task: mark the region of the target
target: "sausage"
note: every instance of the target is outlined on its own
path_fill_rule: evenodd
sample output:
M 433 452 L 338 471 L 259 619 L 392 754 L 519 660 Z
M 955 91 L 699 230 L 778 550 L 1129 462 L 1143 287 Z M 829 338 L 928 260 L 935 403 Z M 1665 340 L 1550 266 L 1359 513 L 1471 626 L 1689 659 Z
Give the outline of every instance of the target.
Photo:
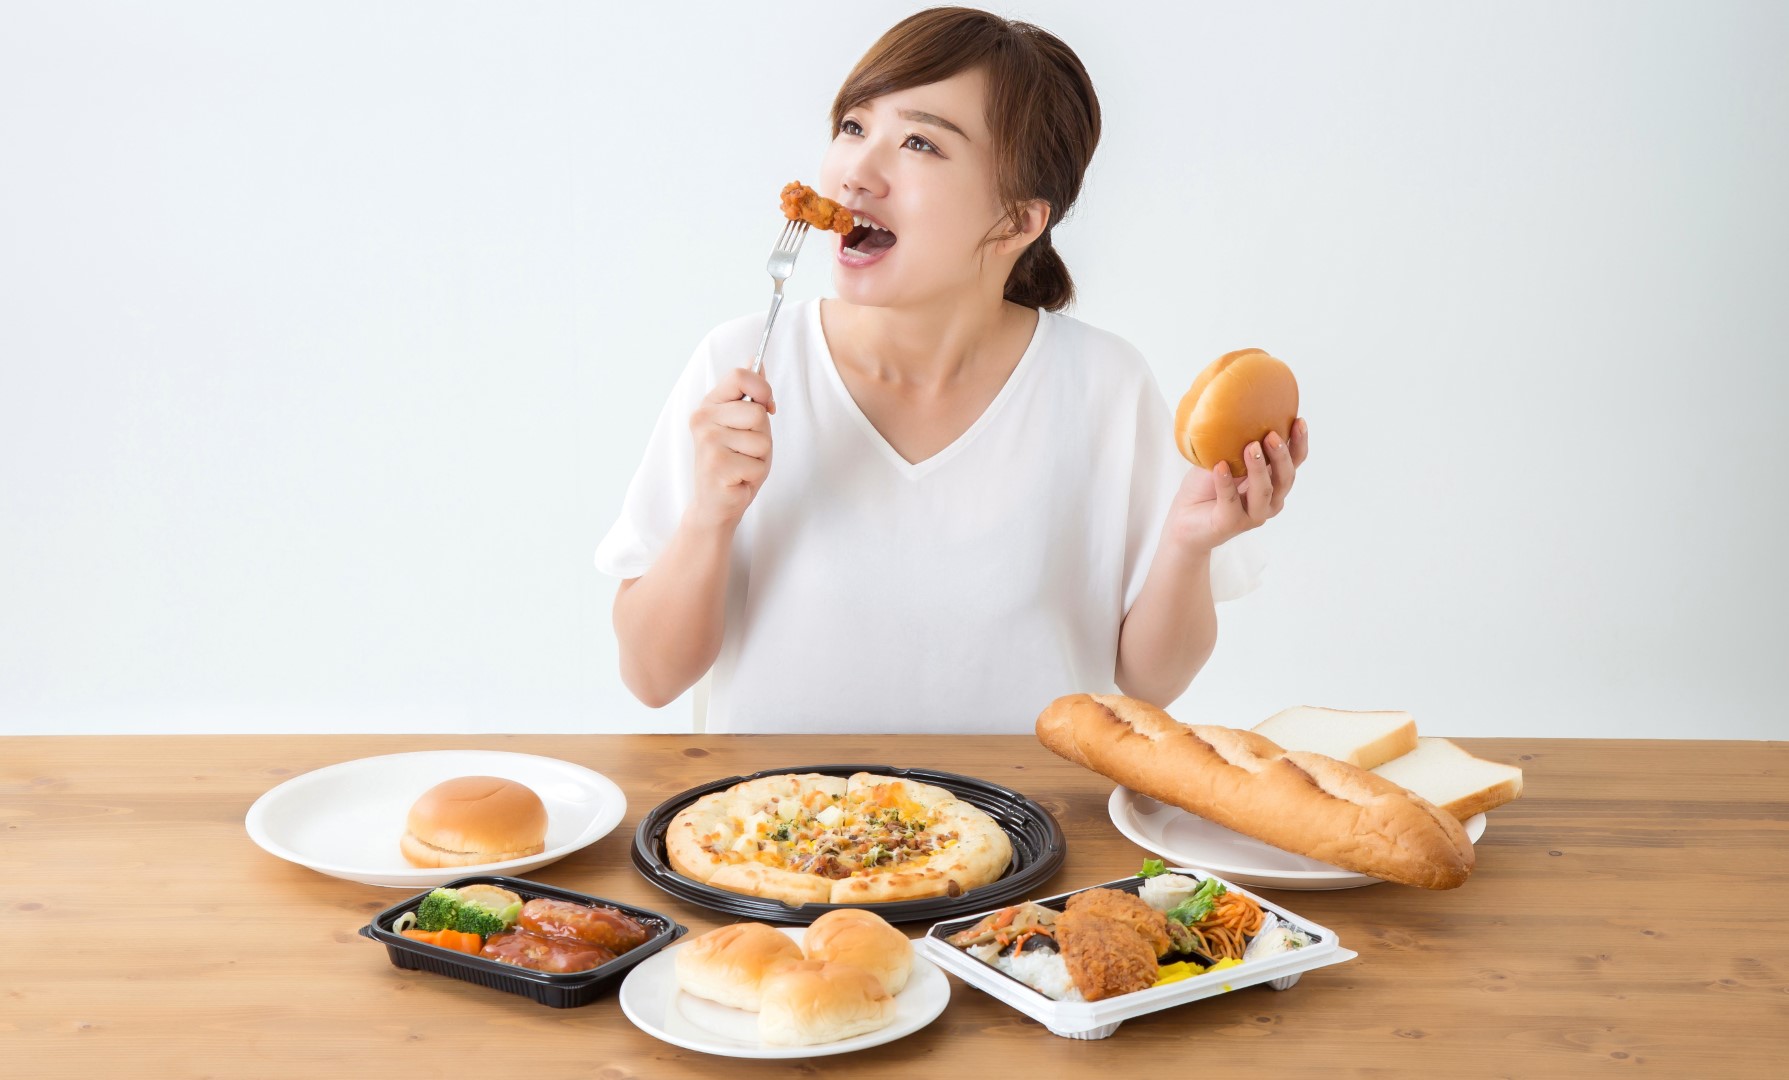
M 601 946 L 574 939 L 546 937 L 525 931 L 510 931 L 493 935 L 487 939 L 480 952 L 481 956 L 504 963 L 539 971 L 555 973 L 581 972 L 593 969 L 615 958 L 615 953 Z
M 644 943 L 651 935 L 648 929 L 632 918 L 614 908 L 586 905 L 545 898 L 526 901 L 522 908 L 516 925 L 520 928 L 543 936 L 573 938 L 600 946 L 617 954 L 625 952 Z

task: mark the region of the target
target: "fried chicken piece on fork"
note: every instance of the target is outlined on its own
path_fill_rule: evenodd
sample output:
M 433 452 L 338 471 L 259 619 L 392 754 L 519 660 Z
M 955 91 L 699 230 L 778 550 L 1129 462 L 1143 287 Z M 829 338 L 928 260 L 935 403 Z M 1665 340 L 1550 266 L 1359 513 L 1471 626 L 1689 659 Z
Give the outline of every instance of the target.
M 816 228 L 846 234 L 854 228 L 855 222 L 852 212 L 834 201 L 821 196 L 799 181 L 790 183 L 781 191 L 781 208 L 787 218 L 806 222 Z

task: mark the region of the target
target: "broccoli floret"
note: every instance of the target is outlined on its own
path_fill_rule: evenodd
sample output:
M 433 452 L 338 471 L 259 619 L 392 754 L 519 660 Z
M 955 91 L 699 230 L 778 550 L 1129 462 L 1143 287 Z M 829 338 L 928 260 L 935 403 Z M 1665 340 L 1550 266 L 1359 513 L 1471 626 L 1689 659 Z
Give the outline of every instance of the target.
M 517 903 L 508 905 L 501 910 L 496 910 L 467 899 L 454 889 L 438 888 L 425 897 L 416 910 L 416 928 L 426 931 L 450 929 L 465 933 L 475 933 L 486 937 L 509 929 L 517 920 L 521 905 Z
M 416 910 L 417 928 L 424 931 L 436 931 L 455 927 L 456 914 L 461 905 L 457 890 L 439 888 L 434 890 L 424 898 Z
M 502 932 L 508 928 L 501 914 L 475 904 L 457 904 L 453 916 L 452 929 L 465 933 L 472 933 L 487 937 Z

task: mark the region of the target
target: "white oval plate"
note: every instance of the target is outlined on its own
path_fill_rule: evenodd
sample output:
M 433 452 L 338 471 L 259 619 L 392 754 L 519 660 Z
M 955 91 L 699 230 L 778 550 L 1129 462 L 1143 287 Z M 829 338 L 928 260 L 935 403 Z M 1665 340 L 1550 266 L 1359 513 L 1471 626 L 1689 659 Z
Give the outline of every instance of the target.
M 1341 869 L 1285 851 L 1218 825 L 1198 816 L 1119 786 L 1110 795 L 1108 811 L 1113 824 L 1124 836 L 1174 865 L 1202 869 L 1239 884 L 1266 888 L 1309 891 L 1345 889 L 1380 884 L 1381 879 Z M 1486 817 L 1481 812 L 1463 823 L 1470 841 L 1476 843 L 1486 829 Z
M 624 1014 L 641 1030 L 672 1045 L 719 1056 L 760 1059 L 795 1059 L 849 1053 L 894 1041 L 926 1026 L 942 1013 L 950 998 L 949 981 L 940 969 L 915 949 L 909 981 L 895 997 L 897 1012 L 892 1022 L 882 1029 L 839 1041 L 805 1046 L 787 1046 L 762 1043 L 757 1034 L 757 1013 L 725 1006 L 682 992 L 678 985 L 675 970 L 675 951 L 688 945 L 686 941 L 666 949 L 637 965 L 627 976 L 617 996 Z M 777 928 L 800 945 L 806 927 Z
M 244 821 L 250 838 L 270 854 L 336 878 L 385 887 L 425 888 L 475 874 L 518 874 L 552 863 L 601 839 L 616 827 L 626 814 L 626 799 L 619 787 L 605 776 L 580 765 L 549 757 L 497 751 L 452 750 L 414 752 L 357 759 L 301 774 L 264 793 L 250 808 Z M 468 775 L 496 776 L 522 783 L 540 795 L 549 816 L 545 850 L 540 854 L 498 863 L 438 868 L 414 868 L 404 859 L 399 846 L 410 808 L 422 793 L 442 781 Z

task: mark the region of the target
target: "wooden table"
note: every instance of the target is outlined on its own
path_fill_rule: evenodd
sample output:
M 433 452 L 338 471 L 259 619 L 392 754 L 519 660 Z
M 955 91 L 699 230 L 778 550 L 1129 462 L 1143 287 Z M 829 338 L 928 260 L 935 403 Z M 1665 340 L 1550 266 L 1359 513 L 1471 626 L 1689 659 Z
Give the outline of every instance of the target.
M 1283 1076 L 1287 1075 L 1580 1076 L 1633 1068 L 1671 1077 L 1778 1076 L 1789 1051 L 1789 743 L 1461 740 L 1476 753 L 1525 768 L 1528 795 L 1493 814 L 1471 882 L 1447 894 L 1395 887 L 1265 895 L 1335 930 L 1359 960 L 1310 973 L 1289 993 L 1253 988 L 1130 1021 L 1103 1042 L 1067 1041 L 955 979 L 946 1014 L 913 1037 L 866 1054 L 789 1064 L 715 1059 L 658 1042 L 631 1026 L 610 994 L 589 1007 L 562 1011 L 439 976 L 401 971 L 356 930 L 403 893 L 331 879 L 266 855 L 245 836 L 243 814 L 265 789 L 306 770 L 358 757 L 416 749 L 487 748 L 549 755 L 595 767 L 620 783 L 631 803 L 624 825 L 598 844 L 531 875 L 538 880 L 668 912 L 699 933 L 731 919 L 675 900 L 643 882 L 627 860 L 633 825 L 663 798 L 711 778 L 828 760 L 947 768 L 1012 786 L 1050 807 L 1069 836 L 1068 858 L 1046 893 L 1131 874 L 1146 854 L 1116 833 L 1104 810 L 1111 785 L 1021 737 L 520 736 L 467 738 L 231 736 L 0 738 L 0 994 L 0 1074 L 9 1076 L 434 1077 L 766 1077 L 797 1073 L 864 1076 Z

